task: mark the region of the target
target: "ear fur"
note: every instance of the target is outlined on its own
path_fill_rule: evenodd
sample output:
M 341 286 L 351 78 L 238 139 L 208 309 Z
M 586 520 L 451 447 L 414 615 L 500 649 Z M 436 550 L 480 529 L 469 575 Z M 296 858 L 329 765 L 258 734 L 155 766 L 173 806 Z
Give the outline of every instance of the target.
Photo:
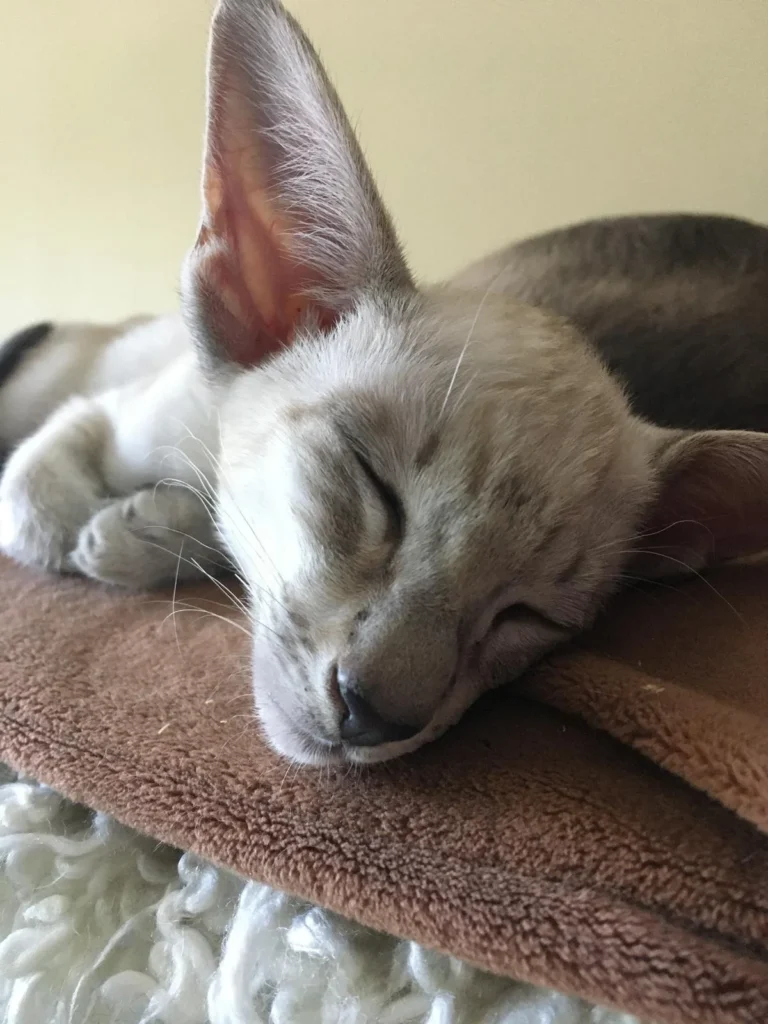
M 659 488 L 638 536 L 638 552 L 632 569 L 652 578 L 695 571 L 718 562 L 758 553 L 768 548 L 768 434 L 745 431 L 712 431 L 690 432 L 646 427 Z
M 189 323 L 199 343 L 218 357 L 240 365 L 252 366 L 287 344 L 305 321 L 327 329 L 363 292 L 403 290 L 413 286 L 389 218 L 337 96 L 315 52 L 302 30 L 277 0 L 220 0 L 212 24 L 208 63 L 208 114 L 203 179 L 203 208 L 197 241 L 187 260 L 183 277 L 183 296 Z

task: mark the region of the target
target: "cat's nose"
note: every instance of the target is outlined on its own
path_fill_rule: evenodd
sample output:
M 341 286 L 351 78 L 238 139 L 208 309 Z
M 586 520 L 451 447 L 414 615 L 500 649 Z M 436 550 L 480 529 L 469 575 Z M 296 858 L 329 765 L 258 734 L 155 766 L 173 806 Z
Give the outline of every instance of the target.
M 336 673 L 339 694 L 344 705 L 340 728 L 341 739 L 353 746 L 370 747 L 408 739 L 419 731 L 417 727 L 406 726 L 386 720 L 362 694 L 362 686 L 355 675 L 338 666 Z

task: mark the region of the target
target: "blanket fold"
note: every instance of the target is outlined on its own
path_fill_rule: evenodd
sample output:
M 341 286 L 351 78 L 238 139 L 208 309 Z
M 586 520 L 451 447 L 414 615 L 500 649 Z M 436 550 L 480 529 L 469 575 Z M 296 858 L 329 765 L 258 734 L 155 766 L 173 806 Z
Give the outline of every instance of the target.
M 173 611 L 170 595 L 124 596 L 75 580 L 52 580 L 3 563 L 0 567 L 0 758 L 81 801 L 167 842 L 195 850 L 221 864 L 339 911 L 356 920 L 448 952 L 485 968 L 570 992 L 667 1024 L 764 1024 L 768 1017 L 768 567 L 742 565 L 678 587 L 648 588 L 623 595 L 594 631 L 517 683 L 482 700 L 448 736 L 414 755 L 364 772 L 296 770 L 266 749 L 251 715 L 247 639 L 238 628 L 204 613 L 222 614 L 220 593 L 206 587 L 184 588 Z

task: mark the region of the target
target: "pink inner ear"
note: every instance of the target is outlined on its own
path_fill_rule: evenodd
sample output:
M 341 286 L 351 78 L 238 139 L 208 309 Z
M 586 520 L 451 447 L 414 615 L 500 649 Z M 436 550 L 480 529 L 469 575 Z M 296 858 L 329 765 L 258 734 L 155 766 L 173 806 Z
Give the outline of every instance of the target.
M 279 243 L 286 236 L 264 200 L 264 193 L 251 181 L 250 191 L 244 190 L 247 172 L 245 155 L 229 155 L 229 162 L 236 164 L 237 172 L 230 165 L 226 180 L 215 158 L 208 165 L 204 179 L 209 222 L 201 230 L 196 246 L 200 259 L 200 269 L 209 295 L 215 297 L 214 329 L 219 343 L 233 361 L 245 366 L 255 365 L 290 342 L 296 324 L 304 311 L 301 300 L 292 295 L 299 282 L 291 280 L 290 265 Z
M 337 313 L 319 308 L 309 299 L 314 282 L 312 271 L 298 260 L 294 251 L 296 231 L 287 214 L 282 213 L 270 190 L 259 139 L 241 106 L 246 91 L 222 80 L 221 85 L 225 99 L 211 128 L 214 143 L 207 155 L 204 183 L 206 217 L 195 247 L 198 255 L 197 275 L 205 290 L 208 325 L 218 345 L 234 363 L 252 367 L 291 343 L 298 325 L 312 313 L 313 324 L 324 328 L 333 323 Z
M 287 228 L 262 204 L 260 195 L 245 196 L 235 193 L 220 202 L 216 210 L 213 227 L 203 226 L 197 239 L 198 275 L 204 282 L 209 301 L 210 325 L 218 342 L 231 360 L 243 366 L 254 366 L 291 343 L 297 327 L 311 317 L 313 326 L 322 330 L 331 329 L 339 313 L 310 300 L 308 293 L 312 285 L 311 275 L 293 259 L 289 248 Z
M 231 251 L 216 240 L 207 241 L 208 232 L 204 229 L 198 238 L 197 249 L 199 256 L 197 272 L 207 298 L 207 325 L 219 347 L 226 352 L 229 359 L 243 366 L 254 366 L 282 347 L 282 342 L 263 320 L 239 274 Z

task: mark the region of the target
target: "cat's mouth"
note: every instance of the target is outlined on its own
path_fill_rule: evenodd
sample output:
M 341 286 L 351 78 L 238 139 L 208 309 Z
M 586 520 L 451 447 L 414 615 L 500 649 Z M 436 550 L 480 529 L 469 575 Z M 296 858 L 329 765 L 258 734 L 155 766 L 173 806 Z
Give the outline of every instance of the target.
M 464 685 L 470 681 L 455 671 L 448 684 L 436 710 L 427 724 L 417 732 L 407 738 L 371 747 L 362 747 L 344 744 L 340 748 L 345 761 L 356 764 L 372 764 L 390 760 L 404 756 L 437 739 L 459 720 L 477 695 L 474 686 Z
M 435 740 L 456 722 L 476 696 L 468 687 L 458 684 L 458 673 L 454 673 L 445 689 L 436 711 L 431 718 L 418 732 L 405 738 L 370 746 L 362 746 L 337 739 L 312 726 L 309 721 L 299 721 L 270 696 L 263 693 L 257 701 L 258 712 L 262 727 L 270 746 L 278 753 L 292 760 L 309 766 L 322 767 L 347 764 L 373 764 L 402 757 Z

